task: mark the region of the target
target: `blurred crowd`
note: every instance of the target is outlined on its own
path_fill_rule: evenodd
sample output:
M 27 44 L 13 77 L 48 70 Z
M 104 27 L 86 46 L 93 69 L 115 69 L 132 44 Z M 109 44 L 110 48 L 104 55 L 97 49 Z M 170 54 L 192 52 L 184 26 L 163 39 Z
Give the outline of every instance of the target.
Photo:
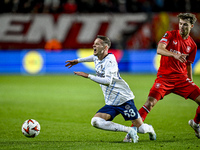
M 200 0 L 0 0 L 0 13 L 69 13 L 67 14 L 76 13 L 103 13 L 107 12 L 114 13 L 126 13 L 147 12 L 158 12 L 162 11 L 171 12 L 199 12 L 200 4 Z

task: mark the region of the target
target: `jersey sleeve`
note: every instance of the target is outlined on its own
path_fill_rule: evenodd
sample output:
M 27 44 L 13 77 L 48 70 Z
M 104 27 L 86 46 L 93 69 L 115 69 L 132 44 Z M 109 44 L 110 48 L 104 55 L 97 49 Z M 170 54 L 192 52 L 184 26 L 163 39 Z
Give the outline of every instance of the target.
M 111 82 L 110 78 L 106 77 L 103 78 L 101 77 L 96 76 L 89 74 L 88 78 L 89 78 L 93 81 L 97 83 L 105 85 L 109 85 Z
M 88 74 L 90 75 L 88 77 L 93 81 L 100 84 L 107 85 L 111 85 L 112 81 L 113 81 L 113 77 L 117 74 L 118 70 L 118 68 L 116 60 L 112 57 L 109 57 L 112 59 L 108 59 L 105 65 L 105 75 L 104 77 L 100 77 Z
M 117 77 L 118 73 L 118 67 L 117 62 L 115 58 L 112 59 L 107 62 L 105 73 L 105 77 L 110 79 L 110 85 L 112 83 L 113 79 L 113 78 Z
M 94 55 L 89 56 L 84 58 L 79 58 L 77 59 L 79 63 L 84 62 L 93 62 L 94 60 Z
M 195 45 L 194 49 L 192 51 L 189 55 L 187 59 L 187 63 L 193 63 L 194 62 L 197 50 L 197 46 Z
M 165 43 L 163 44 L 168 45 L 169 41 L 170 42 L 172 35 L 170 31 L 167 31 L 164 35 L 159 42 L 160 43 Z

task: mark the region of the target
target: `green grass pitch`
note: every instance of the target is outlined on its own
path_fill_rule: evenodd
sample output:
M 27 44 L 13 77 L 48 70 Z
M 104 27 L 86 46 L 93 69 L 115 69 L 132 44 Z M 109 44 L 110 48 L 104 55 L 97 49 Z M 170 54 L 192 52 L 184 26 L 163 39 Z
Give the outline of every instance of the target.
M 188 149 L 195 150 L 200 149 L 200 139 L 196 138 L 193 129 L 188 125 L 188 121 L 194 117 L 197 106 L 195 102 L 183 98 L 174 94 L 170 94 L 157 104 L 147 117 L 145 121 L 147 123 L 152 124 L 157 134 L 157 141 L 150 141 L 147 134 L 139 134 L 139 143 L 123 143 L 122 141 L 126 133 L 120 132 L 114 132 L 97 129 L 91 126 L 90 122 L 96 111 L 104 105 L 104 99 L 101 89 L 99 85 L 87 79 L 73 75 L 26 76 L 12 76 L 0 76 L 0 149 L 4 150 L 8 149 L 19 150 L 25 149 L 48 150 L 67 149 L 76 150 L 80 149 L 89 150 L 121 150 L 125 149 L 150 150 L 181 150 Z M 129 84 L 136 97 L 135 100 L 136 107 L 139 109 L 145 102 L 150 89 L 157 75 L 141 75 L 121 74 L 122 78 Z M 21 132 L 22 123 L 28 119 L 35 119 L 41 124 L 41 132 L 36 138 L 26 138 Z M 122 124 L 130 126 L 131 122 L 125 122 L 121 116 L 117 116 L 113 121 Z M 194 82 L 200 87 L 200 76 L 194 76 Z

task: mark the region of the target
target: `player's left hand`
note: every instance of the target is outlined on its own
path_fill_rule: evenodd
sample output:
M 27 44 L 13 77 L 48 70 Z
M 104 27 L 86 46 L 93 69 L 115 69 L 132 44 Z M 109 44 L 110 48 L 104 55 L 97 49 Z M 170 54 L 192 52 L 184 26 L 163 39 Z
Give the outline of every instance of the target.
M 187 62 L 186 57 L 190 54 L 178 54 L 174 55 L 174 58 L 178 60 L 183 63 Z
M 81 76 L 85 78 L 89 78 L 88 77 L 89 74 L 82 72 L 75 72 L 73 73 L 79 76 Z

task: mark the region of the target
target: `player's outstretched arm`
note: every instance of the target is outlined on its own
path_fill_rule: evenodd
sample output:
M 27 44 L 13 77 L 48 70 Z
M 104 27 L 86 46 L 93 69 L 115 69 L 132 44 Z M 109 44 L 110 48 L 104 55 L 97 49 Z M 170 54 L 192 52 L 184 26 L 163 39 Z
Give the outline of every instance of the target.
M 64 66 L 70 68 L 75 65 L 78 64 L 78 60 L 77 59 L 73 60 L 69 60 L 64 63 L 68 63 Z
M 159 43 L 158 46 L 157 50 L 157 54 L 159 54 L 165 56 L 173 57 L 183 63 L 185 63 L 187 61 L 186 58 L 188 55 L 189 54 L 177 54 L 167 50 L 166 47 L 166 45 L 162 43 Z
M 89 74 L 82 72 L 75 72 L 73 73 L 79 76 L 81 76 L 85 78 L 88 78 Z
M 101 77 L 96 76 L 82 72 L 75 72 L 73 73 L 79 76 L 81 76 L 85 78 L 88 78 L 95 82 L 99 84 L 106 85 L 110 85 L 111 81 L 110 78 L 104 77 L 103 78 Z
M 94 55 L 92 55 L 84 58 L 80 58 L 72 60 L 69 60 L 64 63 L 68 63 L 64 66 L 70 68 L 75 65 L 79 63 L 86 62 L 93 62 L 94 60 L 93 61 Z

